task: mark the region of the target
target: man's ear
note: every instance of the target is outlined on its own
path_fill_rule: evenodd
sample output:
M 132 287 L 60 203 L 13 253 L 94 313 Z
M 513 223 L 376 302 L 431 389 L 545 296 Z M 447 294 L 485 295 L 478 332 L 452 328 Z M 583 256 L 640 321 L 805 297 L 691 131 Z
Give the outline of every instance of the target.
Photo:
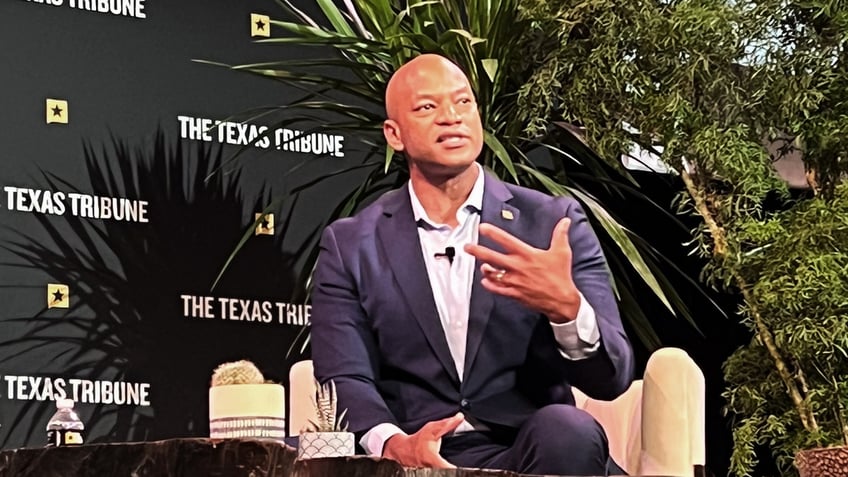
M 404 146 L 399 126 L 397 122 L 391 119 L 386 119 L 383 124 L 383 133 L 388 145 L 394 150 L 399 152 L 404 150 Z

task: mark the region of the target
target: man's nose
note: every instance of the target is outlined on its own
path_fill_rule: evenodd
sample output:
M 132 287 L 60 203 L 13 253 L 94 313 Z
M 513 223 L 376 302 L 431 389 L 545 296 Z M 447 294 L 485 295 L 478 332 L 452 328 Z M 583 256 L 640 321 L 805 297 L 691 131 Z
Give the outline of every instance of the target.
M 440 109 L 440 113 L 437 118 L 440 123 L 456 123 L 461 122 L 461 115 L 453 104 L 449 104 L 444 107 Z

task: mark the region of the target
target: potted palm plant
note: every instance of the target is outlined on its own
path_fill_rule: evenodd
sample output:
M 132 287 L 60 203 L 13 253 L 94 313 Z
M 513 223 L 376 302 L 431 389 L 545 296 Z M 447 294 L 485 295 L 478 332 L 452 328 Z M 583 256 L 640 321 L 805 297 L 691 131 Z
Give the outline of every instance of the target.
M 312 47 L 322 57 L 237 65 L 213 64 L 267 77 L 306 91 L 303 97 L 282 105 L 263 108 L 243 117 L 247 120 L 277 118 L 270 129 L 300 122 L 357 136 L 368 150 L 361 162 L 334 170 L 329 176 L 349 174 L 357 184 L 348 192 L 343 194 L 332 219 L 351 214 L 387 190 L 400 186 L 408 177 L 405 161 L 384 145 L 381 130 L 385 86 L 393 71 L 412 57 L 425 52 L 438 53 L 453 60 L 466 71 L 477 97 L 485 130 L 485 148 L 480 160 L 484 166 L 505 180 L 559 195 L 571 195 L 583 204 L 599 234 L 611 267 L 611 278 L 618 293 L 623 317 L 637 337 L 649 350 L 657 347 L 660 342 L 649 320 L 638 304 L 632 279 L 640 280 L 671 313 L 678 313 L 692 321 L 685 305 L 661 270 L 662 255 L 634 234 L 608 205 L 638 197 L 653 205 L 638 189 L 638 184 L 621 166 L 616 158 L 605 160 L 589 149 L 569 123 L 528 116 L 515 99 L 527 88 L 532 88 L 531 78 L 544 73 L 527 53 L 536 46 L 536 39 L 523 35 L 537 19 L 524 15 L 519 1 L 450 0 L 407 2 L 395 0 L 386 2 L 346 1 L 342 10 L 331 1 L 316 0 L 324 18 L 311 17 L 286 0 L 279 1 L 288 20 L 271 20 L 272 36 L 257 41 L 263 43 Z M 306 283 L 312 268 L 307 266 L 302 281 Z M 680 227 L 680 223 L 669 217 L 669 227 Z M 317 255 L 317 245 L 311 249 L 311 264 Z M 664 268 L 675 270 L 674 264 L 663 263 Z M 606 207 L 597 194 L 608 198 Z M 292 194 L 303 189 L 294 187 Z

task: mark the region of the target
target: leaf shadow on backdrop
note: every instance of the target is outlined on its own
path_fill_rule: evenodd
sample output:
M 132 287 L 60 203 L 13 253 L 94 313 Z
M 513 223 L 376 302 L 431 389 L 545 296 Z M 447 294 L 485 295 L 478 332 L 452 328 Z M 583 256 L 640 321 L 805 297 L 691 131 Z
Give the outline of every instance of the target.
M 221 148 L 178 141 L 170 145 L 161 129 L 146 146 L 133 148 L 115 137 L 99 150 L 87 143 L 84 148 L 85 167 L 92 183 L 92 195 L 147 200 L 149 223 L 137 223 L 81 218 L 66 212 L 63 216 L 33 215 L 50 240 L 41 240 L 17 230 L 9 231 L 18 238 L 3 245 L 17 260 L 3 265 L 39 269 L 53 280 L 71 286 L 71 306 L 68 310 L 43 309 L 30 316 L 11 317 L 3 321 L 14 331 L 0 340 L 0 367 L 48 375 L 35 366 L 60 366 L 62 377 L 150 383 L 151 408 L 97 404 L 82 411 L 88 429 L 99 428 L 104 432 L 93 441 L 124 441 L 208 435 L 207 392 L 212 369 L 223 360 L 247 357 L 257 362 L 270 377 L 282 382 L 289 366 L 286 345 L 296 339 L 299 328 L 271 322 L 239 322 L 228 320 L 184 317 L 181 295 L 207 296 L 220 267 L 253 219 L 244 210 L 264 211 L 272 193 L 264 187 L 250 200 L 239 184 L 240 173 L 218 174 L 207 180 L 208 173 L 221 165 L 223 154 Z M 303 295 L 293 270 L 295 258 L 303 252 L 285 253 L 280 243 L 292 224 L 279 218 L 275 237 L 263 236 L 247 241 L 216 288 L 215 296 L 276 301 Z M 37 442 L 54 405 L 51 401 L 24 401 L 1 445 L 6 446 Z M 77 193 L 75 185 L 43 171 L 46 188 Z M 275 211 L 278 217 L 287 217 L 286 211 Z M 47 361 L 32 359 L 47 356 Z

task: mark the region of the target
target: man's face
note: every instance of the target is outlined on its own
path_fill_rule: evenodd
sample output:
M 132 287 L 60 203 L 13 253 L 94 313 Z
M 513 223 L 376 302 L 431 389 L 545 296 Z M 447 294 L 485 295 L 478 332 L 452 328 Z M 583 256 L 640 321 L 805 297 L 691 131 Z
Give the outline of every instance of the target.
M 411 165 L 427 175 L 450 176 L 463 171 L 474 162 L 480 153 L 483 143 L 483 131 L 475 98 L 466 77 L 460 69 L 444 58 L 433 55 L 424 55 L 406 64 L 395 76 L 387 91 L 387 106 L 389 118 L 384 125 L 384 133 L 388 142 L 395 150 L 404 152 Z

